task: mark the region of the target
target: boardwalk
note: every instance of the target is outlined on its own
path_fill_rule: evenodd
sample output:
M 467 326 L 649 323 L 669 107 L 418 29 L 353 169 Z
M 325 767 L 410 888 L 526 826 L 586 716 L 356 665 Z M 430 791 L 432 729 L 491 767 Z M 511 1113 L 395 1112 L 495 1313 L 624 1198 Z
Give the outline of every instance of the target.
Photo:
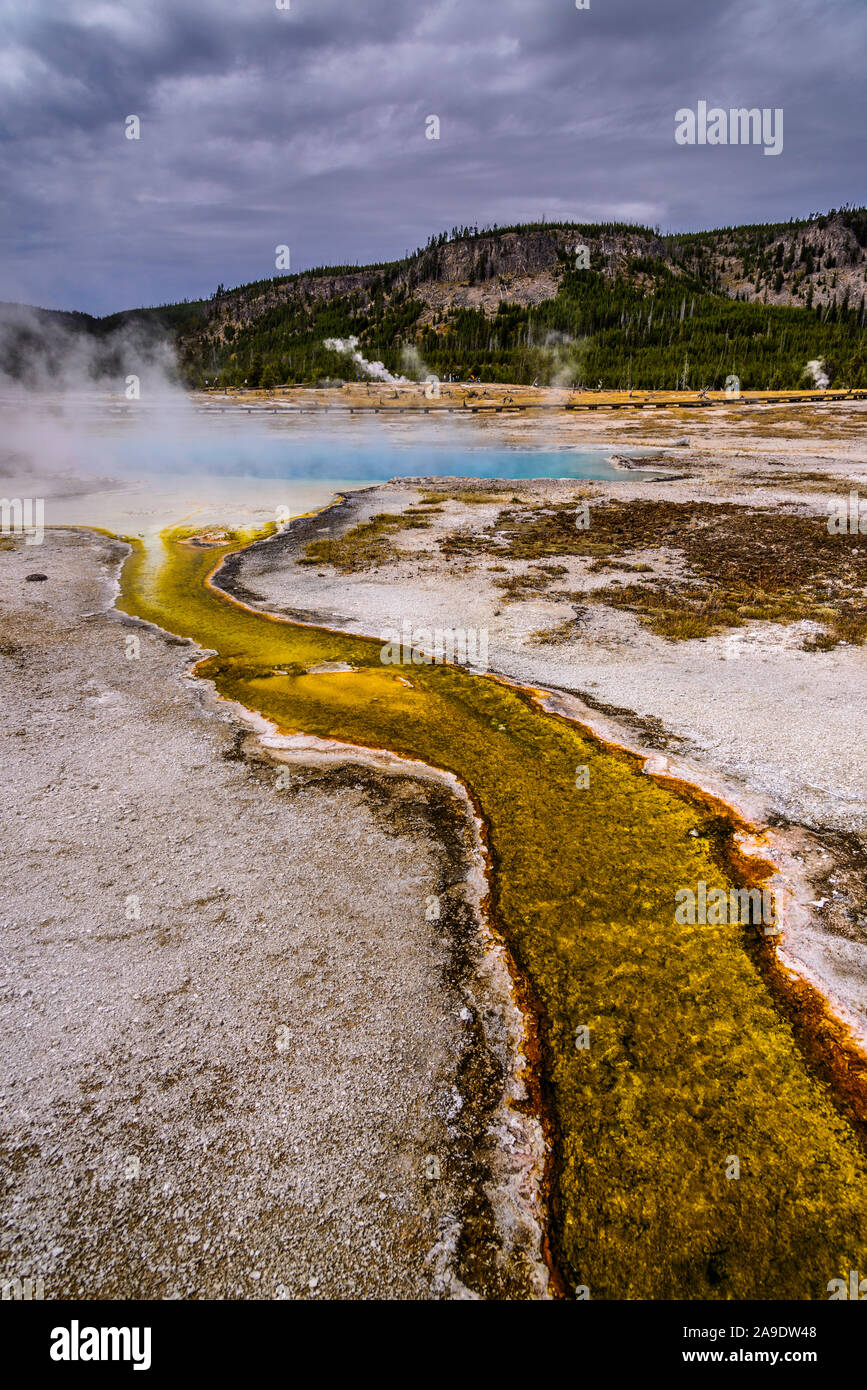
M 644 392 L 640 393 L 614 392 L 573 393 L 539 390 L 537 398 L 526 389 L 519 400 L 480 395 L 466 387 L 461 394 L 453 390 L 446 399 L 427 399 L 415 386 L 412 395 L 405 390 L 395 399 L 335 399 L 335 393 L 302 388 L 287 388 L 286 394 L 237 389 L 229 393 L 196 393 L 197 408 L 206 411 L 243 409 L 248 412 L 280 414 L 469 415 L 495 414 L 516 415 L 544 413 L 632 410 L 697 410 L 773 405 L 826 404 L 867 400 L 867 389 L 856 390 L 745 392 L 735 397 L 719 392 Z M 321 394 L 323 400 L 309 399 Z

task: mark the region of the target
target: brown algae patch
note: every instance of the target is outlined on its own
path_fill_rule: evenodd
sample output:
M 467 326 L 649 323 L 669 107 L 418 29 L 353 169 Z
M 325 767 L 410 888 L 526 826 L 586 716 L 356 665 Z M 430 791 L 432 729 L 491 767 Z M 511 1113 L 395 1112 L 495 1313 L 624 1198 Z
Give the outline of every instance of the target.
M 639 760 L 617 757 L 568 721 L 539 709 L 528 692 L 449 666 L 413 666 L 410 688 L 380 663 L 380 643 L 280 620 L 244 607 L 208 585 L 220 557 L 253 538 L 235 532 L 222 550 L 196 551 L 175 531 L 155 558 L 136 545 L 124 569 L 119 607 L 216 652 L 197 667 L 225 696 L 261 713 L 281 729 L 391 751 L 452 772 L 466 785 L 484 817 L 493 871 L 492 912 L 531 988 L 539 1013 L 545 1082 L 556 1129 L 552 1206 L 554 1251 L 570 1286 L 586 1285 L 592 1298 L 825 1298 L 828 1280 L 867 1263 L 867 1164 L 857 1134 L 806 1057 L 747 943 L 753 931 L 736 924 L 685 926 L 674 921 L 675 892 L 701 882 L 729 891 L 734 881 L 718 852 L 719 817 L 643 775 Z M 312 675 L 309 668 L 337 661 L 357 668 L 351 676 Z M 580 1029 L 589 1029 L 589 1048 L 575 1046 Z M 729 1178 L 732 1155 L 739 1159 L 740 1178 Z
M 370 566 L 393 562 L 402 556 L 390 538 L 395 534 L 408 529 L 427 529 L 430 525 L 422 510 L 415 512 L 409 509 L 401 514 L 382 513 L 356 525 L 341 536 L 312 541 L 305 546 L 305 552 L 298 562 L 303 565 L 329 564 L 345 572 L 359 571 Z
M 533 562 L 534 569 L 499 581 L 505 600 L 516 600 L 542 593 L 583 603 L 601 603 L 632 612 L 652 631 L 670 639 L 700 638 L 754 620 L 788 623 L 809 618 L 826 629 L 815 645 L 828 649 L 843 640 L 859 644 L 867 635 L 867 550 L 857 535 L 829 534 L 826 517 L 802 515 L 776 507 L 764 509 L 725 503 L 632 500 L 589 503 L 589 526 L 578 526 L 575 502 L 500 511 L 495 524 L 480 533 L 445 535 L 438 544 L 448 559 L 480 557 Z M 588 573 L 609 571 L 651 574 L 652 565 L 623 562 L 621 556 L 662 549 L 679 558 L 683 573 L 679 578 L 657 577 L 573 593 L 551 592 L 548 585 L 558 575 L 553 560 L 571 555 L 589 560 Z

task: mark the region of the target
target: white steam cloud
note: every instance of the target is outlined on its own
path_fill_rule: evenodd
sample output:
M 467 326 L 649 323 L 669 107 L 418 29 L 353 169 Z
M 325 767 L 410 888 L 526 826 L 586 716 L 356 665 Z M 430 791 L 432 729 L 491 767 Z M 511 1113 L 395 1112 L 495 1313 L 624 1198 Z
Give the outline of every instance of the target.
M 358 350 L 359 339 L 355 337 L 350 337 L 346 339 L 330 338 L 325 340 L 324 346 L 328 349 L 349 357 L 356 367 L 366 375 L 369 379 L 381 381 L 388 384 L 407 383 L 407 378 L 400 376 L 396 376 L 389 372 L 381 361 L 369 362 Z
M 414 343 L 407 343 L 402 346 L 401 355 L 401 362 L 404 369 L 409 375 L 410 380 L 423 381 L 431 375 L 418 350 Z
M 53 313 L 15 304 L 0 304 L 0 388 L 6 394 L 60 393 L 73 394 L 113 391 L 129 400 L 181 392 L 174 347 L 160 327 L 138 318 L 105 333 L 83 315 Z
M 583 364 L 586 357 L 587 339 L 574 339 L 567 334 L 557 331 L 552 331 L 547 334 L 543 345 L 545 352 L 549 354 L 548 383 L 552 389 L 568 389 L 574 385 L 583 372 Z
M 27 493 L 28 480 L 40 479 L 40 488 L 48 495 L 72 495 L 82 492 L 84 479 L 116 477 L 116 466 L 122 472 L 110 427 L 115 420 L 123 429 L 124 442 L 137 461 L 149 455 L 160 459 L 166 431 L 176 428 L 179 417 L 192 415 L 189 399 L 179 380 L 174 347 L 159 326 L 137 319 L 106 332 L 84 316 L 42 311 L 19 305 L 0 304 L 0 476 L 3 494 Z
M 824 359 L 813 359 L 807 363 L 804 370 L 804 374 L 810 374 L 815 386 L 820 389 L 826 389 L 830 384 L 830 379 L 825 369 L 825 364 Z

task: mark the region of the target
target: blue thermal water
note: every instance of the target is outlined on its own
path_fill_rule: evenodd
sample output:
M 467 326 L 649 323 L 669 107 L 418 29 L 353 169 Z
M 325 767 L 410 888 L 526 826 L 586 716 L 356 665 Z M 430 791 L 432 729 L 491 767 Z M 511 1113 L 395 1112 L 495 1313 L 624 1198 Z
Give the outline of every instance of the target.
M 403 443 L 388 439 L 358 441 L 335 435 L 296 437 L 256 430 L 232 430 L 223 433 L 183 434 L 163 441 L 156 451 L 152 442 L 134 437 L 115 443 L 115 458 L 131 468 L 145 468 L 149 471 L 195 473 L 295 480 L 336 478 L 374 482 L 396 477 L 429 476 L 519 479 L 556 478 L 613 481 L 627 476 L 607 461 L 613 449 L 552 450 L 442 442 Z M 630 446 L 630 455 L 640 455 L 642 451 Z

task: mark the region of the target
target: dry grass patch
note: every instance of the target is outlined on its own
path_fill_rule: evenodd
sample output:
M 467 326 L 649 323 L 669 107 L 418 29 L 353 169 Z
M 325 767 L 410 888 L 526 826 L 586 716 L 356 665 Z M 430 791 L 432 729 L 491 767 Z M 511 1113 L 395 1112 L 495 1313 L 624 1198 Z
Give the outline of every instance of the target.
M 457 502 L 466 505 L 477 505 L 488 504 L 501 505 L 505 500 L 520 504 L 521 499 L 514 497 L 510 499 L 505 499 L 503 493 L 498 491 L 487 491 L 481 490 L 463 490 L 433 493 L 426 494 L 421 500 L 421 504 L 426 506 L 435 502 L 440 503 L 447 501 Z
M 591 571 L 625 566 L 618 557 L 641 550 L 672 552 L 680 560 L 685 578 L 674 580 L 659 578 L 621 586 L 614 584 L 580 597 L 634 612 L 655 633 L 676 640 L 706 636 L 751 620 L 785 623 L 806 619 L 818 621 L 826 630 L 828 644 L 863 642 L 867 636 L 867 544 L 861 536 L 831 535 L 822 516 L 808 517 L 777 508 L 753 508 L 726 503 L 630 500 L 592 504 L 589 529 L 581 529 L 574 503 L 558 503 L 522 511 L 501 510 L 494 525 L 473 536 L 448 536 L 439 543 L 444 554 L 486 554 L 499 560 L 540 560 L 573 555 L 592 559 Z M 502 585 L 510 599 L 542 592 L 541 571 L 531 575 L 516 576 Z
M 780 486 L 815 493 L 839 494 L 844 497 L 852 490 L 865 486 L 863 480 L 840 477 L 815 471 L 791 472 L 787 471 L 770 476 L 762 475 L 751 475 L 750 480 L 755 487 L 772 487 Z
M 342 536 L 313 541 L 304 546 L 304 554 L 297 562 L 302 565 L 328 565 L 345 572 L 355 572 L 402 559 L 404 554 L 392 543 L 391 537 L 404 529 L 429 529 L 430 523 L 423 515 L 408 513 L 381 513 L 351 528 Z

